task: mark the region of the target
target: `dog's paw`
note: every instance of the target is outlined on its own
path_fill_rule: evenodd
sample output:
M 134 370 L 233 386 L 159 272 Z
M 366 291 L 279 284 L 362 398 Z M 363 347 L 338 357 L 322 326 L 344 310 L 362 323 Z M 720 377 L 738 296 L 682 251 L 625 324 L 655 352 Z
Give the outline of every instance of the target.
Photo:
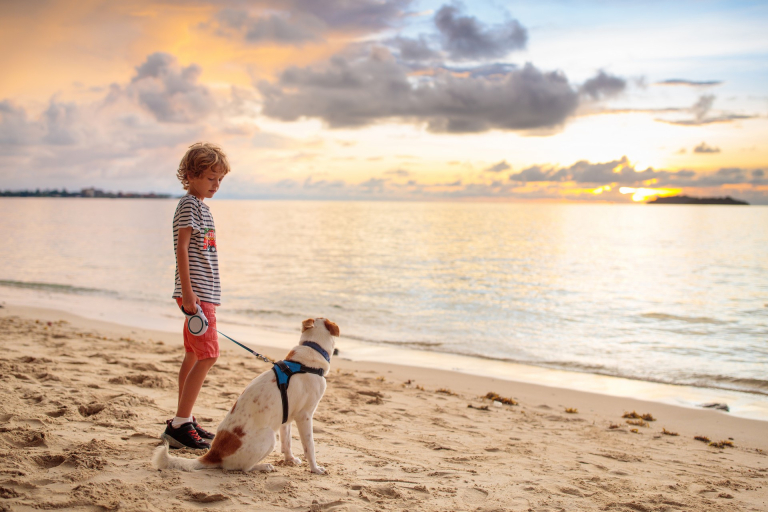
M 297 457 L 286 457 L 284 462 L 288 465 L 292 465 L 297 466 L 301 465 L 302 463 L 301 459 Z
M 271 464 L 256 464 L 252 469 L 252 471 L 267 472 L 271 472 L 275 471 L 274 466 Z
M 311 472 L 317 474 L 325 474 L 326 471 L 325 471 L 324 467 L 319 466 L 315 466 L 317 467 L 311 469 Z

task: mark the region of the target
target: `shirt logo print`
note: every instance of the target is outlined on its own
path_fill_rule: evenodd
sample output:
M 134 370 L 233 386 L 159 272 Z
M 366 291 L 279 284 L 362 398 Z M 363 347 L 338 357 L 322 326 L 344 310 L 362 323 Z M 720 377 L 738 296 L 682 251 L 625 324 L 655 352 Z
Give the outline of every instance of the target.
M 204 232 L 203 251 L 217 252 L 216 245 L 216 240 L 215 229 L 204 228 Z

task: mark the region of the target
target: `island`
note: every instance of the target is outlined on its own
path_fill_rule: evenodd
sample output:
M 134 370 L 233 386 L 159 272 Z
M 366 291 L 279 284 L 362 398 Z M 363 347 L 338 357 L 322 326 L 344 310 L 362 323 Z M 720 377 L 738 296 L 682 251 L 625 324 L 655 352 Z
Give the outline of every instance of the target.
M 55 189 L 45 189 L 10 191 L 11 190 L 0 191 L 0 197 L 39 197 L 92 198 L 139 198 L 162 199 L 171 198 L 170 194 L 143 193 L 125 192 L 107 192 L 92 187 L 70 192 L 65 188 L 61 190 Z
M 675 195 L 677 196 L 657 197 L 645 204 L 683 204 L 706 205 L 749 205 L 748 202 L 735 199 L 729 196 L 723 197 L 702 197 L 702 198 L 683 195 Z

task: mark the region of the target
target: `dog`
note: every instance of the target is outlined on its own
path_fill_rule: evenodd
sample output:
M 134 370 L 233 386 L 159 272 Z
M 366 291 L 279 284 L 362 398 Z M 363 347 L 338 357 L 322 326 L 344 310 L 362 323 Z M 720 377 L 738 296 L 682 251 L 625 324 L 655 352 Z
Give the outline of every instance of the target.
M 326 470 L 316 464 L 313 434 L 313 415 L 326 389 L 325 377 L 330 369 L 330 356 L 334 350 L 336 337 L 340 335 L 339 328 L 336 324 L 324 318 L 303 320 L 299 345 L 293 347 L 284 360 L 299 363 L 312 370 L 316 369 L 317 373 L 294 373 L 290 378 L 287 390 L 287 421 L 284 421 L 284 402 L 278 383 L 279 370 L 268 370 L 257 377 L 248 385 L 219 426 L 210 449 L 196 460 L 170 456 L 167 442 L 158 447 L 153 454 L 153 465 L 159 469 L 178 469 L 187 471 L 216 468 L 232 470 L 271 472 L 275 470 L 271 464 L 259 463 L 276 447 L 276 432 L 280 430 L 281 450 L 287 464 L 300 466 L 301 460 L 293 455 L 291 447 L 291 423 L 295 421 L 299 431 L 305 457 L 312 473 L 323 474 Z

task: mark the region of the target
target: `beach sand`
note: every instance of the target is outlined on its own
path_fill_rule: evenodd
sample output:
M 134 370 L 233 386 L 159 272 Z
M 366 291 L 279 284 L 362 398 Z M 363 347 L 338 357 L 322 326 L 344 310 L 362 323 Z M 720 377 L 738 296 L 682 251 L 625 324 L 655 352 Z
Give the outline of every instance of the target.
M 305 463 L 301 467 L 283 466 L 278 450 L 266 458 L 277 470 L 267 474 L 209 470 L 190 473 L 154 470 L 149 460 L 167 419 L 173 415 L 176 402 L 176 376 L 183 353 L 180 334 L 146 331 L 82 318 L 63 312 L 6 305 L 0 314 L 0 511 L 44 509 L 93 510 L 262 510 L 341 511 L 384 510 L 553 511 L 557 510 L 662 511 L 707 511 L 768 510 L 768 422 L 733 417 L 720 411 L 692 409 L 638 400 L 413 367 L 343 360 L 343 330 L 339 357 L 333 358 L 327 391 L 315 414 L 315 440 L 318 462 L 329 474 L 311 475 Z M 222 340 L 222 354 L 202 390 L 195 413 L 203 425 L 213 431 L 247 384 L 269 366 Z M 629 426 L 621 415 L 629 411 L 652 414 L 655 419 L 646 426 Z M 518 405 L 505 405 L 481 398 L 490 391 L 515 400 Z M 735 445 L 718 448 L 694 439 L 696 435 Z M 263 351 L 273 357 L 285 357 L 283 351 L 266 347 Z M 174 453 L 188 457 L 202 454 L 184 450 Z M 294 453 L 302 453 L 299 440 L 294 438 Z M 662 428 L 679 435 L 663 435 Z

